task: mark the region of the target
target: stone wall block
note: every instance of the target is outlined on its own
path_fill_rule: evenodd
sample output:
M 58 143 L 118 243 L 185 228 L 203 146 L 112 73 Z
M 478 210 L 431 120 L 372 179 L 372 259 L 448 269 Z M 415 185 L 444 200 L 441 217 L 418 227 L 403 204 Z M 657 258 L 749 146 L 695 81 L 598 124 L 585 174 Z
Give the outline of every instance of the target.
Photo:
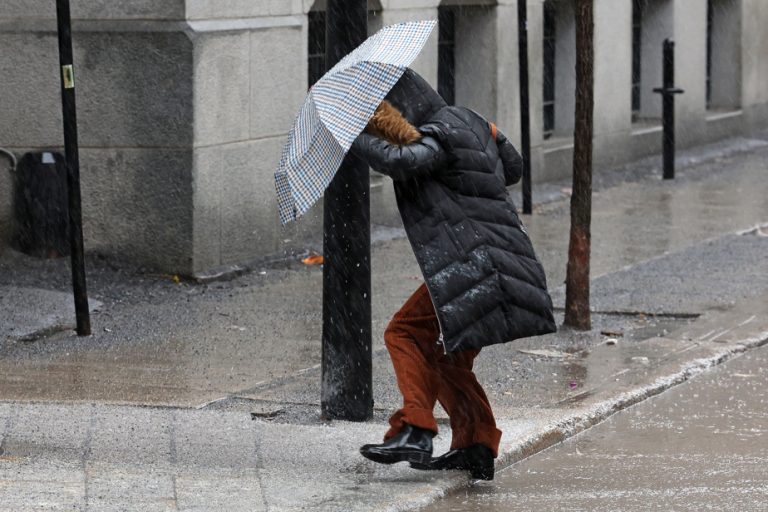
M 193 271 L 197 272 L 221 266 L 221 227 L 222 171 L 223 167 L 220 146 L 210 146 L 194 149 L 193 188 L 194 192 L 193 249 Z
M 186 15 L 188 19 L 193 20 L 224 18 L 247 18 L 265 16 L 281 16 L 298 14 L 302 13 L 302 0 L 261 0 L 257 1 L 249 0 L 186 0 Z
M 81 149 L 81 178 L 85 242 L 86 250 L 103 253 L 143 265 L 147 268 L 180 273 L 190 273 L 192 261 L 192 190 L 191 183 L 192 153 L 187 150 L 141 148 L 137 149 Z
M 748 118 L 760 119 L 764 124 L 768 119 L 765 115 L 768 105 L 768 61 L 765 57 L 768 53 L 768 31 L 765 26 L 768 22 L 768 3 L 763 0 L 741 0 L 742 10 L 742 96 L 742 105 L 746 108 L 754 106 L 758 106 L 754 114 L 749 114 Z
M 232 263 L 254 259 L 255 255 L 274 253 L 277 249 L 275 233 L 277 220 L 276 197 L 273 172 L 280 155 L 282 139 L 273 138 L 241 144 L 237 144 L 222 148 L 222 224 L 221 228 L 222 250 L 222 264 Z
M 188 147 L 192 142 L 193 99 L 192 68 L 192 44 L 186 34 L 179 32 L 82 32 L 75 35 L 75 74 L 78 91 L 78 113 L 80 142 L 83 146 L 110 147 Z
M 496 12 L 494 8 L 484 7 L 462 7 L 457 10 L 455 59 L 456 63 L 456 103 L 473 109 L 490 119 L 494 119 L 496 114 L 497 96 L 498 57 L 496 42 Z
M 200 272 L 213 267 L 243 262 L 274 254 L 279 251 L 280 238 L 277 234 L 279 227 L 276 196 L 273 174 L 281 152 L 283 137 L 264 139 L 195 149 L 195 271 Z
M 596 0 L 595 5 L 595 56 L 594 79 L 595 84 L 594 131 L 597 136 L 608 136 L 617 132 L 627 132 L 631 130 L 632 106 L 632 2 L 617 2 L 610 0 Z M 606 149 L 611 150 L 610 146 L 605 146 Z
M 405 9 L 400 9 L 388 8 L 384 5 L 385 8 L 381 14 L 383 26 L 409 21 L 428 20 L 437 20 L 438 16 L 437 7 L 438 1 L 426 1 L 410 2 L 414 4 Z M 438 28 L 435 27 L 419 56 L 415 59 L 411 66 L 416 71 L 424 77 L 433 87 L 437 87 L 438 38 Z M 423 3 L 431 8 L 422 8 Z
M 707 0 L 675 0 L 675 85 L 684 89 L 685 93 L 676 97 L 675 102 L 676 128 L 676 140 L 679 147 L 687 147 L 706 138 L 706 60 L 707 26 Z
M 195 145 L 208 145 L 247 140 L 249 136 L 250 115 L 249 98 L 250 71 L 249 66 L 249 33 L 245 31 L 203 34 L 195 39 L 194 85 L 195 89 L 194 110 L 195 127 L 194 132 Z
M 58 70 L 57 40 L 55 34 L 0 32 L 0 115 L 0 145 L 7 148 L 20 147 L 46 147 L 63 145 L 60 90 Z
M 663 41 L 667 38 L 675 38 L 675 15 L 674 0 L 656 0 L 647 3 L 643 11 L 641 37 L 641 116 L 647 118 L 661 118 L 662 112 L 662 102 L 659 94 L 654 93 L 652 89 L 663 85 Z M 681 13 L 685 19 L 685 14 Z
M 517 7 L 501 5 L 496 8 L 495 37 L 496 53 L 498 60 L 496 79 L 497 87 L 495 121 L 504 134 L 510 138 L 519 150 L 521 141 L 520 124 L 520 90 L 519 59 L 517 49 L 518 36 L 517 29 Z M 529 92 L 531 82 L 529 73 Z M 531 42 L 529 40 L 529 56 Z
M 184 19 L 185 7 L 185 0 L 119 0 L 77 0 L 71 2 L 71 14 L 73 19 L 148 19 L 179 20 Z M 0 5 L 0 18 L 29 17 L 44 17 L 55 18 L 56 14 L 55 2 L 48 0 L 1 0 Z
M 251 32 L 250 39 L 250 138 L 256 138 L 287 133 L 292 126 L 298 111 L 307 93 L 307 63 L 305 55 L 306 41 L 306 34 L 300 27 L 274 29 Z

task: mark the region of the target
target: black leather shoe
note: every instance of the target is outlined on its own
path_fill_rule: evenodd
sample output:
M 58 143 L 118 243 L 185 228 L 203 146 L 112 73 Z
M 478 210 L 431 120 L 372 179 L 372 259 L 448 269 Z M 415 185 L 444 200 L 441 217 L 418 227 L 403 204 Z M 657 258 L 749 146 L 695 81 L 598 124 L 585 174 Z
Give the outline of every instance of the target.
M 375 462 L 389 464 L 404 461 L 422 465 L 428 465 L 431 459 L 433 447 L 432 440 L 434 435 L 431 431 L 406 424 L 399 433 L 382 444 L 367 444 L 360 448 L 360 453 L 365 457 Z
M 428 470 L 468 470 L 473 479 L 486 480 L 493 480 L 494 476 L 494 461 L 493 452 L 487 447 L 481 444 L 475 444 L 465 448 L 451 450 L 440 456 L 432 459 L 428 465 L 411 464 L 413 468 Z

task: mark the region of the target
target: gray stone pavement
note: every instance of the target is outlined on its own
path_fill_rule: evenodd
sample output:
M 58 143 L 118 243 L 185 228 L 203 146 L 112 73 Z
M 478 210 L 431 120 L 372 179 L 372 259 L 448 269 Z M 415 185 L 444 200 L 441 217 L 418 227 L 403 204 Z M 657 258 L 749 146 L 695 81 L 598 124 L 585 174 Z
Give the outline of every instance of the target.
M 37 288 L 28 288 L 16 286 L 0 286 L 0 311 L 5 312 L 0 318 L 0 336 L 11 341 L 31 341 L 49 334 L 65 330 L 71 330 L 75 328 L 74 314 L 75 310 L 71 293 Z M 102 305 L 99 301 L 90 298 L 89 303 L 91 312 L 97 311 Z M 24 304 L 19 304 L 21 297 Z
M 174 284 L 170 277 L 135 274 L 102 261 L 91 262 L 91 294 L 105 305 L 94 316 L 95 335 L 84 340 L 63 332 L 32 343 L 7 341 L 0 346 L 0 490 L 0 510 L 403 510 L 415 508 L 469 482 L 463 473 L 427 474 L 399 466 L 381 467 L 363 460 L 357 452 L 358 445 L 381 438 L 388 413 L 398 404 L 398 395 L 380 336 L 389 317 L 419 284 L 417 268 L 405 241 L 382 229 L 373 256 L 375 419 L 368 423 L 324 422 L 319 418 L 319 381 L 320 269 L 294 265 L 265 267 L 227 282 Z M 478 360 L 478 377 L 486 385 L 504 434 L 500 466 L 514 462 L 587 428 L 623 408 L 655 394 L 768 339 L 767 240 L 755 226 L 767 223 L 766 148 L 707 161 L 681 171 L 674 183 L 655 179 L 629 180 L 598 191 L 595 198 L 593 267 L 596 312 L 594 329 L 586 334 L 569 331 L 490 348 Z M 567 242 L 567 201 L 546 203 L 526 223 L 545 266 L 557 302 L 564 273 Z M 0 285 L 66 290 L 66 266 L 61 262 L 36 262 L 9 253 L 0 257 Z M 446 449 L 451 436 L 441 412 L 436 451 Z
M 661 510 L 692 511 L 764 511 L 768 501 L 768 346 L 748 353 L 659 396 L 617 414 L 601 424 L 553 448 L 512 466 L 497 476 L 494 485 L 477 486 L 462 491 L 427 508 L 425 512 L 514 511 L 638 511 Z

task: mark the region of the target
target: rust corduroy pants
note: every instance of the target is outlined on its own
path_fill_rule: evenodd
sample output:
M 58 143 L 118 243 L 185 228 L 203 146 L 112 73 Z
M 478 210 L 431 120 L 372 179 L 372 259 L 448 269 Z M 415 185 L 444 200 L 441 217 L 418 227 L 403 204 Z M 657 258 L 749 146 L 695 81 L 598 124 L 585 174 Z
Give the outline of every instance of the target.
M 442 344 L 438 343 L 439 327 L 435 313 L 426 285 L 422 284 L 393 317 L 384 333 L 385 343 L 391 357 L 400 391 L 403 396 L 403 407 L 390 418 L 390 428 L 384 439 L 389 439 L 400 431 L 405 423 L 437 433 L 438 429 L 433 410 L 437 400 L 449 415 L 452 432 L 451 449 L 463 448 L 478 443 L 485 445 L 497 456 L 501 433 L 497 428 L 490 404 L 484 391 L 472 371 L 474 358 L 479 354 L 479 350 L 470 350 L 445 354 Z

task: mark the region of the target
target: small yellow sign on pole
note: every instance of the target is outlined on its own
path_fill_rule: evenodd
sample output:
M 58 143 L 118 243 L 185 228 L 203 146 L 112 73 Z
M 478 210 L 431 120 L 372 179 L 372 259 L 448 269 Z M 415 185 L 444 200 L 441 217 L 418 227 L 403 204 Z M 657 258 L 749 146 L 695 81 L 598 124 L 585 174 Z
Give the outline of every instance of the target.
M 74 82 L 74 76 L 73 65 L 70 64 L 62 66 L 62 71 L 64 87 L 66 89 L 72 89 L 75 87 Z

